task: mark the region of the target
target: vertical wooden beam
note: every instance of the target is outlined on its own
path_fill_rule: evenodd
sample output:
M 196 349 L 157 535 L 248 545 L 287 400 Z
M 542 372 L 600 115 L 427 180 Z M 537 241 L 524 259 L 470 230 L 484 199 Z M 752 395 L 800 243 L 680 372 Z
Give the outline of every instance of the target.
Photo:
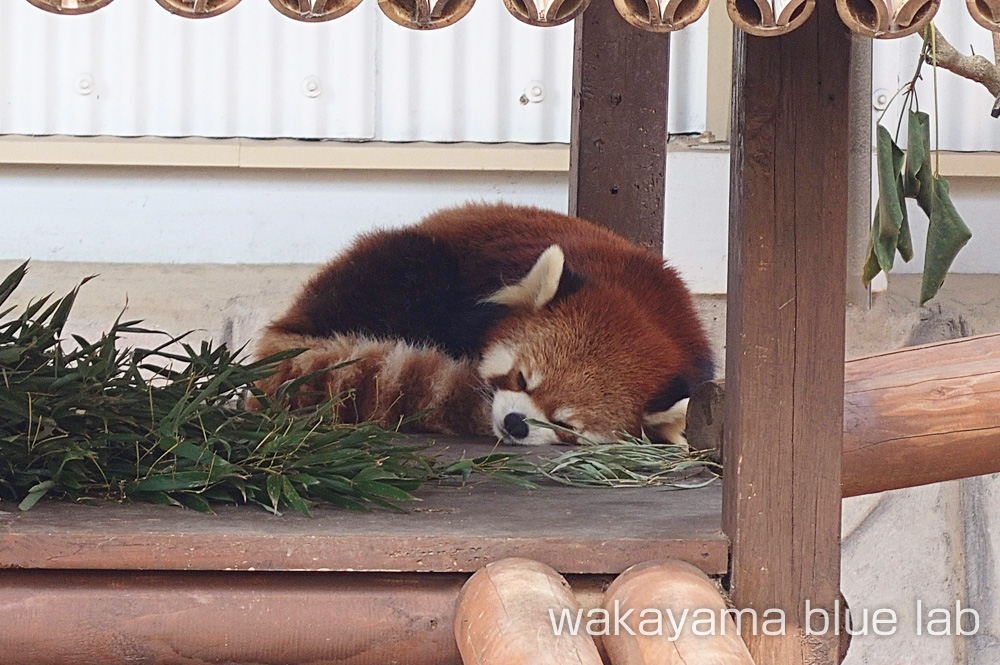
M 731 540 L 731 584 L 735 605 L 762 613 L 772 609 L 785 612 L 785 634 L 746 636 L 756 662 L 772 665 L 833 665 L 838 662 L 838 639 L 832 634 L 805 636 L 805 603 L 831 613 L 839 592 L 840 540 L 840 491 L 844 366 L 845 266 L 846 256 L 850 37 L 831 2 L 819 2 L 810 20 L 789 35 L 767 38 L 737 35 L 734 54 L 734 94 L 727 338 L 724 527 Z
M 851 95 L 849 124 L 851 158 L 849 175 L 847 282 L 846 289 L 848 303 L 868 310 L 870 298 L 870 287 L 863 284 L 861 278 L 864 265 L 869 256 L 868 243 L 872 218 L 871 194 L 872 188 L 872 39 L 852 32 L 851 59 Z
M 663 241 L 669 59 L 669 34 L 646 33 L 631 26 L 619 16 L 611 0 L 595 0 L 584 14 L 575 20 L 575 41 L 569 207 L 570 213 L 603 225 L 636 243 L 659 250 Z

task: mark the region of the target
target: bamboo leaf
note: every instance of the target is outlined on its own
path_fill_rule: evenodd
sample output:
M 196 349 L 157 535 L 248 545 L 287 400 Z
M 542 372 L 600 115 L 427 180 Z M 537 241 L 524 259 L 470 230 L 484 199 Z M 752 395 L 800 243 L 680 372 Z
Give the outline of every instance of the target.
M 308 504 L 298 493 L 291 482 L 287 477 L 281 476 L 281 496 L 287 503 L 290 507 L 306 516 L 310 516 Z
M 948 181 L 943 178 L 935 178 L 932 185 L 932 210 L 929 223 L 920 301 L 921 306 L 935 296 L 943 283 L 950 267 L 958 253 L 972 237 L 971 231 L 962 219 L 951 201 Z
M 19 503 L 19 510 L 26 511 L 32 507 L 47 493 L 56 486 L 55 480 L 46 480 L 30 488 L 26 497 Z

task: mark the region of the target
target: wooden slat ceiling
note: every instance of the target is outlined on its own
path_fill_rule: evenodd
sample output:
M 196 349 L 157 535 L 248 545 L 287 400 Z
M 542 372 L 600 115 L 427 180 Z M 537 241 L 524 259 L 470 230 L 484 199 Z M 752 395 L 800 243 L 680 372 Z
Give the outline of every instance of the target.
M 872 38 L 898 38 L 918 32 L 931 22 L 942 0 L 835 0 L 841 18 L 854 31 Z M 749 33 L 760 36 L 775 36 L 792 31 L 804 22 L 811 14 L 818 0 L 725 0 L 729 15 L 736 25 Z M 699 19 L 706 11 L 709 0 L 613 0 L 619 14 L 633 26 L 650 32 L 668 32 L 678 30 Z M 405 27 L 418 30 L 441 28 L 456 22 L 467 14 L 476 0 L 376 0 L 387 17 Z M 592 0 L 502 0 L 508 10 L 515 18 L 532 25 L 553 26 L 568 22 L 583 12 Z M 294 20 L 315 22 L 331 20 L 342 16 L 360 4 L 361 0 L 268 0 L 275 9 Z M 242 0 L 154 0 L 168 11 L 187 18 L 206 18 L 219 15 L 235 7 Z M 57 14 L 81 14 L 93 12 L 109 4 L 114 0 L 26 0 L 37 7 Z M 966 0 L 968 9 L 975 20 L 987 29 L 1000 33 L 1000 0 Z

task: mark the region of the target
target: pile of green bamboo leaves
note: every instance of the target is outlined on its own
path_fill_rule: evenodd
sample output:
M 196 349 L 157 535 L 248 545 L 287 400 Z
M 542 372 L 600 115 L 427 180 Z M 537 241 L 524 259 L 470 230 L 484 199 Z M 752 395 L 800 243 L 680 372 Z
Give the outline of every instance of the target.
M 261 409 L 244 409 L 244 397 L 256 391 L 254 384 L 295 351 L 256 362 L 241 361 L 239 352 L 205 342 L 196 346 L 120 318 L 95 342 L 76 335 L 63 340 L 63 330 L 79 288 L 60 299 L 42 298 L 28 304 L 19 315 L 5 305 L 28 271 L 25 263 L 0 282 L 0 501 L 15 501 L 26 511 L 45 495 L 76 500 L 127 499 L 182 506 L 209 513 L 215 503 L 255 504 L 275 513 L 289 508 L 306 514 L 315 502 L 356 509 L 374 506 L 396 508 L 424 483 L 455 479 L 463 482 L 476 472 L 529 487 L 546 477 L 576 485 L 671 485 L 686 476 L 692 459 L 676 448 L 633 441 L 626 457 L 615 461 L 603 447 L 592 461 L 578 451 L 575 457 L 528 462 L 520 456 L 496 452 L 478 457 L 446 461 L 423 446 L 407 445 L 397 433 L 374 425 L 337 423 L 335 402 L 299 411 L 289 411 L 281 394 L 271 401 L 259 394 Z M 163 343 L 151 349 L 123 347 L 121 336 L 135 333 L 163 335 Z

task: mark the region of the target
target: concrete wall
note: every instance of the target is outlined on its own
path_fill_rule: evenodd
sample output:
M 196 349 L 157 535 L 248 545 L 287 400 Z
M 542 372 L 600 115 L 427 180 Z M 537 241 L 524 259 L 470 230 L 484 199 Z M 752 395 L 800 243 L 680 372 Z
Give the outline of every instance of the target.
M 1000 654 L 1000 477 L 986 477 L 845 500 L 843 526 L 843 592 L 859 617 L 863 609 L 892 608 L 897 612 L 901 628 L 893 637 L 856 637 L 847 665 L 996 665 Z M 45 262 L 34 262 L 15 302 L 49 292 L 64 293 L 89 274 L 100 275 L 82 289 L 69 328 L 86 336 L 96 336 L 118 315 L 128 298 L 128 315 L 145 319 L 150 326 L 176 333 L 195 329 L 194 339 L 212 337 L 238 346 L 250 340 L 257 329 L 285 306 L 315 265 L 148 265 Z M 848 313 L 848 357 L 907 345 L 915 330 L 990 333 L 1000 330 L 1000 276 L 950 276 L 945 295 L 931 308 L 917 308 L 918 278 L 904 275 L 893 279 L 889 293 L 877 296 L 873 310 L 851 309 Z M 963 638 L 917 636 L 913 629 L 917 599 L 927 607 L 953 607 L 956 600 L 981 612 L 981 631 L 976 637 Z M 697 302 L 720 359 L 724 352 L 725 300 L 719 296 L 701 296 Z M 0 260 L 0 275 L 5 275 L 16 263 Z M 133 338 L 132 343 L 149 344 L 155 341 Z
M 38 260 L 181 264 L 215 263 L 246 264 L 319 263 L 341 250 L 357 233 L 378 227 L 405 225 L 438 208 L 471 200 L 506 201 L 566 210 L 568 181 L 566 171 L 514 171 L 340 170 L 12 165 L 0 169 L 0 200 L 4 200 L 4 242 L 0 244 L 0 260 L 32 257 Z M 725 145 L 669 150 L 664 253 L 697 293 L 723 293 L 726 288 L 729 152 Z M 952 270 L 958 273 L 1000 273 L 1000 233 L 997 177 L 952 177 L 952 194 L 957 207 L 973 231 L 974 239 L 959 255 Z M 926 225 L 917 209 L 911 211 L 917 258 L 910 264 L 897 263 L 898 273 L 921 272 Z

